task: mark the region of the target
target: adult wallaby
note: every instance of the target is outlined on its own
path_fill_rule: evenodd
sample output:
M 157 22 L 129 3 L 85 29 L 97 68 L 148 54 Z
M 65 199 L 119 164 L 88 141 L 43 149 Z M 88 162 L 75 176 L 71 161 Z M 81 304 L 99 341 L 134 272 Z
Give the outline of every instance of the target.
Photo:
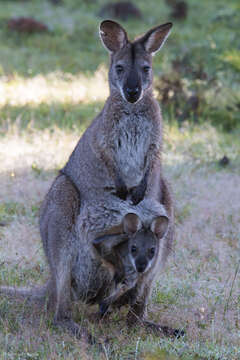
M 104 45 L 110 53 L 110 62 L 109 77 L 110 95 L 105 104 L 103 109 L 83 135 L 75 148 L 62 172 L 70 178 L 81 193 L 81 203 L 101 196 L 105 197 L 106 191 L 123 199 L 130 197 L 134 204 L 140 202 L 144 196 L 159 197 L 161 172 L 160 154 L 162 145 L 162 129 L 160 109 L 158 103 L 154 98 L 152 92 L 152 57 L 163 45 L 173 24 L 169 23 L 153 28 L 143 36 L 131 43 L 128 39 L 126 32 L 118 23 L 107 20 L 100 24 L 100 36 Z
M 145 229 L 138 215 L 129 213 L 123 218 L 123 236 L 115 235 L 106 235 L 96 238 L 93 243 L 102 258 L 112 264 L 115 269 L 114 279 L 116 284 L 116 287 L 111 295 L 100 303 L 100 313 L 102 317 L 105 314 L 111 304 L 115 302 L 118 298 L 131 289 L 137 284 L 138 276 L 140 274 L 146 273 L 151 267 L 157 255 L 160 240 L 165 235 L 168 224 L 168 219 L 164 217 L 160 216 L 154 219 L 150 225 Z
M 90 302 L 99 301 L 99 289 L 104 289 L 104 279 L 109 283 L 114 284 L 108 269 L 93 281 L 91 291 L 87 288 L 89 282 L 84 279 L 98 275 L 99 260 L 93 250 L 90 238 L 82 234 L 89 225 L 88 206 L 96 203 L 103 207 L 98 222 L 104 225 L 102 229 L 111 228 L 113 222 L 120 225 L 119 216 L 123 214 L 119 209 L 129 206 L 127 198 L 137 205 L 144 197 L 153 198 L 162 203 L 166 210 L 169 221 L 169 229 L 164 241 L 159 250 L 156 263 L 144 277 L 138 280 L 136 288 L 138 302 L 133 305 L 129 317 L 129 324 L 143 317 L 154 277 L 165 260 L 171 248 L 173 233 L 173 208 L 169 188 L 162 175 L 160 156 L 162 139 L 161 116 L 159 106 L 152 94 L 152 55 L 160 49 L 168 35 L 172 24 L 168 23 L 154 28 L 132 43 L 128 39 L 125 30 L 115 22 L 107 20 L 100 24 L 100 36 L 103 43 L 109 51 L 111 58 L 109 74 L 110 94 L 101 113 L 97 117 L 83 135 L 62 171 L 52 185 L 42 205 L 40 213 L 40 231 L 44 249 L 50 267 L 51 279 L 45 288 L 35 292 L 36 298 L 48 293 L 49 301 L 55 311 L 55 322 L 68 328 L 75 333 L 79 333 L 80 329 L 73 321 L 71 315 L 71 294 L 76 287 L 77 297 Z M 109 220 L 109 204 L 114 204 L 119 201 Z M 90 258 L 83 256 L 88 250 Z M 134 211 L 128 208 L 125 213 Z M 116 219 L 112 222 L 114 215 Z

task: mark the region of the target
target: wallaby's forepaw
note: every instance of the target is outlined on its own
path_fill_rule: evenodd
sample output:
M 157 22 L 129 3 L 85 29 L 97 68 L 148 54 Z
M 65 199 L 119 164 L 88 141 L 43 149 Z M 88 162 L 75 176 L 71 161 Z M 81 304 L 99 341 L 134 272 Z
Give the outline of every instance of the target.
M 153 322 L 152 322 L 145 320 L 143 322 L 144 327 L 155 335 L 159 336 L 163 336 L 175 338 L 179 338 L 185 335 L 185 331 L 184 330 L 176 329 L 166 326 L 162 326 Z
M 127 187 L 126 186 L 124 182 L 120 176 L 116 176 L 115 180 L 116 194 L 120 199 L 125 200 L 126 200 L 128 193 Z
M 120 187 L 122 188 L 118 188 L 116 192 L 117 197 L 118 197 L 123 200 L 126 200 L 127 196 L 127 188 L 125 187 Z
M 131 201 L 132 199 L 132 204 L 135 205 L 136 205 L 143 199 L 145 192 L 146 189 L 144 188 L 143 190 L 141 186 L 138 187 L 136 187 L 132 192 Z

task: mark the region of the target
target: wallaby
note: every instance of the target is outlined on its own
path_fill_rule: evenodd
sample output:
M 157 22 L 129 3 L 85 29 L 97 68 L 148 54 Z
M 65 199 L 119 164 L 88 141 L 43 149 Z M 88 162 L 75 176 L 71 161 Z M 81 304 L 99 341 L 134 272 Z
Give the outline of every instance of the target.
M 100 36 L 104 45 L 110 53 L 110 64 L 109 75 L 110 95 L 105 104 L 103 109 L 83 135 L 47 196 L 42 208 L 40 220 L 40 229 L 46 253 L 50 266 L 54 285 L 56 289 L 55 310 L 55 320 L 60 323 L 65 317 L 69 317 L 70 310 L 70 276 L 73 262 L 72 258 L 82 243 L 78 244 L 74 239 L 82 237 L 82 231 L 77 225 L 77 236 L 71 234 L 76 231 L 75 220 L 71 215 L 76 207 L 80 206 L 80 217 L 83 215 L 85 204 L 102 203 L 104 210 L 106 198 L 110 197 L 107 203 L 115 202 L 114 198 L 129 199 L 136 205 L 145 197 L 152 198 L 160 201 L 168 211 L 169 222 L 173 225 L 173 209 L 168 186 L 162 176 L 160 156 L 162 140 L 162 132 L 160 108 L 152 93 L 152 55 L 160 49 L 167 37 L 171 28 L 171 23 L 158 26 L 150 30 L 143 36 L 131 43 L 127 37 L 126 31 L 116 22 L 106 20 L 100 24 Z M 138 285 L 139 296 L 144 297 L 141 311 L 139 306 L 135 309 L 138 317 L 143 315 L 149 295 L 152 281 L 157 271 L 156 266 L 148 276 L 147 284 Z M 66 206 L 65 201 L 59 202 L 62 197 L 59 193 L 59 188 L 67 194 L 67 187 L 65 183 L 71 182 L 75 185 L 80 195 L 74 206 L 70 203 Z M 77 262 L 77 272 L 95 274 L 96 268 L 89 269 L 83 258 Z M 169 232 L 169 246 L 164 247 L 167 256 L 166 248 L 171 248 L 172 236 L 172 227 Z M 158 255 L 160 265 L 166 257 Z M 64 214 L 67 219 L 62 219 L 60 214 Z M 82 222 L 77 218 L 78 225 Z
M 102 301 L 100 305 L 100 313 L 102 317 L 107 311 L 110 305 L 116 301 L 121 296 L 136 285 L 138 278 L 138 273 L 142 274 L 146 272 L 150 269 L 156 255 L 158 251 L 159 241 L 165 234 L 169 219 L 161 217 L 156 217 L 148 228 L 144 228 L 139 217 L 135 214 L 128 213 L 123 220 L 123 229 L 124 233 L 122 237 L 118 235 L 105 235 L 95 239 L 93 243 L 103 259 L 112 263 L 115 269 L 114 279 L 116 284 L 116 288 L 110 296 Z
M 131 43 L 128 39 L 126 31 L 116 22 L 106 20 L 100 24 L 100 36 L 104 45 L 110 53 L 109 85 L 110 89 L 110 95 L 105 104 L 103 109 L 82 136 L 66 165 L 61 172 L 70 178 L 81 193 L 81 203 L 88 202 L 100 196 L 105 197 L 106 192 L 124 199 L 130 196 L 135 205 L 145 196 L 157 198 L 161 190 L 159 186 L 161 174 L 160 154 L 162 145 L 162 129 L 160 109 L 158 103 L 154 98 L 152 92 L 152 57 L 163 45 L 172 27 L 171 23 L 158 26 L 150 30 L 143 36 Z
M 55 311 L 55 322 L 68 328 L 76 334 L 80 331 L 79 326 L 71 319 L 71 293 L 75 292 L 77 297 L 89 302 L 98 302 L 100 297 L 106 298 L 107 292 L 100 296 L 100 291 L 106 287 L 111 292 L 109 284 L 115 284 L 108 268 L 99 272 L 99 260 L 91 242 L 93 237 L 83 236 L 84 227 L 90 231 L 96 227 L 96 223 L 89 224 L 89 205 L 96 204 L 102 207 L 98 220 L 104 230 L 121 223 L 120 217 L 133 210 L 127 202 L 132 201 L 136 208 L 141 207 L 142 198 L 152 198 L 163 204 L 169 220 L 169 230 L 160 247 L 154 264 L 144 276 L 138 279 L 136 287 L 137 303 L 132 306 L 129 316 L 129 324 L 143 317 L 154 277 L 165 260 L 171 248 L 173 236 L 173 207 L 169 187 L 162 175 L 160 156 L 162 140 L 161 115 L 159 106 L 152 94 L 152 55 L 161 48 L 173 24 L 169 23 L 155 27 L 133 42 L 129 41 L 125 30 L 115 22 L 107 20 L 100 24 L 100 36 L 111 57 L 109 75 L 110 95 L 101 112 L 82 136 L 66 165 L 54 181 L 41 207 L 40 216 L 40 231 L 44 249 L 49 264 L 51 277 L 46 288 L 35 291 L 35 298 L 41 297 L 43 292 L 48 294 L 49 300 Z M 113 210 L 109 212 L 109 204 L 114 204 L 118 203 Z M 142 221 L 142 212 L 146 210 L 142 207 L 139 215 Z M 11 289 L 1 288 L 6 292 L 11 293 Z M 32 292 L 25 291 L 26 296 Z M 125 212 L 119 209 L 126 207 Z M 99 236 L 96 230 L 95 237 Z M 127 303 L 129 297 L 125 297 Z

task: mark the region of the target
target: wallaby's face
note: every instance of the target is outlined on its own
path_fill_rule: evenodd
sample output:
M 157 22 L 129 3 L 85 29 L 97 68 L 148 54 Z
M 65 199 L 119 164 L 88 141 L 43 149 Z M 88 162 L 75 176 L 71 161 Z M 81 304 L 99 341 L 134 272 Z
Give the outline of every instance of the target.
M 149 270 L 151 267 L 158 253 L 160 241 L 164 237 L 168 227 L 168 218 L 164 216 L 160 216 L 154 219 L 150 227 L 146 229 L 144 228 L 140 219 L 136 214 L 130 213 L 124 217 L 123 221 L 123 225 L 124 231 L 128 236 L 128 246 L 127 251 L 132 263 L 138 273 L 143 273 Z
M 111 258 L 116 262 L 116 258 L 111 255 L 117 253 L 125 270 L 129 267 L 129 257 L 133 266 L 133 267 L 137 272 L 142 273 L 146 272 L 151 266 L 158 253 L 159 245 L 161 240 L 166 234 L 168 226 L 168 218 L 165 216 L 159 216 L 154 219 L 148 229 L 145 229 L 139 217 L 133 213 L 129 213 L 123 217 L 123 234 L 116 234 L 100 236 L 93 241 L 93 245 L 104 259 L 112 263 Z M 112 264 L 117 266 L 117 263 Z
M 126 31 L 117 23 L 109 20 L 101 22 L 100 29 L 100 36 L 103 43 L 110 53 L 111 55 L 111 61 L 109 73 L 110 90 L 119 92 L 120 96 L 126 101 L 130 103 L 135 103 L 141 99 L 152 84 L 152 55 L 158 51 L 162 46 L 166 39 L 172 26 L 171 23 L 164 24 L 150 30 L 143 36 L 132 43 L 128 40 Z
M 128 245 L 129 256 L 131 257 L 131 260 L 137 272 L 142 273 L 146 272 L 151 266 L 158 251 L 159 242 L 155 234 L 149 230 L 140 230 L 130 238 Z
M 138 44 L 131 44 L 129 43 L 122 49 L 113 55 L 110 69 L 109 73 L 109 77 L 110 83 L 111 88 L 117 90 L 125 100 L 131 103 L 135 103 L 142 98 L 145 91 L 151 87 L 152 81 L 152 62 L 151 55 L 147 54 L 142 47 Z

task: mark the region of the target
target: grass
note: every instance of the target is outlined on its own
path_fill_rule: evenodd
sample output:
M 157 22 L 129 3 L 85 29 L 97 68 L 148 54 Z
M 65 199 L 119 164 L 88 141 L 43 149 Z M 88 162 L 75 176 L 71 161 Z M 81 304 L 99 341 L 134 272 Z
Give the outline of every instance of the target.
M 238 40 L 239 36 L 239 6 L 236 1 L 189 1 L 189 13 L 186 21 L 174 23 L 174 29 L 161 53 L 155 57 L 155 94 L 163 104 L 165 131 L 163 160 L 164 170 L 172 185 L 176 202 L 176 244 L 165 271 L 160 275 L 153 292 L 149 313 L 150 318 L 163 324 L 184 329 L 187 335 L 181 339 L 158 338 L 147 334 L 140 327 L 127 332 L 125 324 L 126 309 L 119 313 L 113 314 L 108 322 L 94 323 L 94 315 L 97 309 L 74 303 L 74 317 L 78 322 L 85 321 L 89 330 L 102 339 L 109 337 L 110 342 L 101 354 L 96 347 L 89 347 L 55 328 L 43 307 L 0 297 L 0 359 L 68 359 L 223 360 L 238 360 L 240 356 L 240 281 L 239 270 L 240 232 L 240 182 L 239 105 L 240 101 Z M 49 276 L 42 250 L 38 225 L 38 213 L 40 205 L 59 168 L 63 167 L 81 134 L 101 108 L 107 95 L 107 55 L 98 38 L 98 10 L 105 1 L 89 2 L 66 0 L 62 6 L 55 6 L 47 1 L 5 1 L 1 4 L 0 25 L 0 165 L 0 225 L 0 252 L 1 256 L 0 283 L 15 285 L 40 284 Z M 165 3 L 139 0 L 137 4 L 144 14 L 144 20 L 124 23 L 132 38 L 152 26 L 169 20 L 170 10 Z M 6 19 L 12 16 L 33 16 L 47 24 L 51 32 L 44 34 L 24 35 L 11 32 L 6 28 Z M 191 96 L 197 96 L 199 104 L 198 109 L 188 108 L 184 116 L 183 112 Z M 224 168 L 218 161 L 225 155 L 231 160 Z

